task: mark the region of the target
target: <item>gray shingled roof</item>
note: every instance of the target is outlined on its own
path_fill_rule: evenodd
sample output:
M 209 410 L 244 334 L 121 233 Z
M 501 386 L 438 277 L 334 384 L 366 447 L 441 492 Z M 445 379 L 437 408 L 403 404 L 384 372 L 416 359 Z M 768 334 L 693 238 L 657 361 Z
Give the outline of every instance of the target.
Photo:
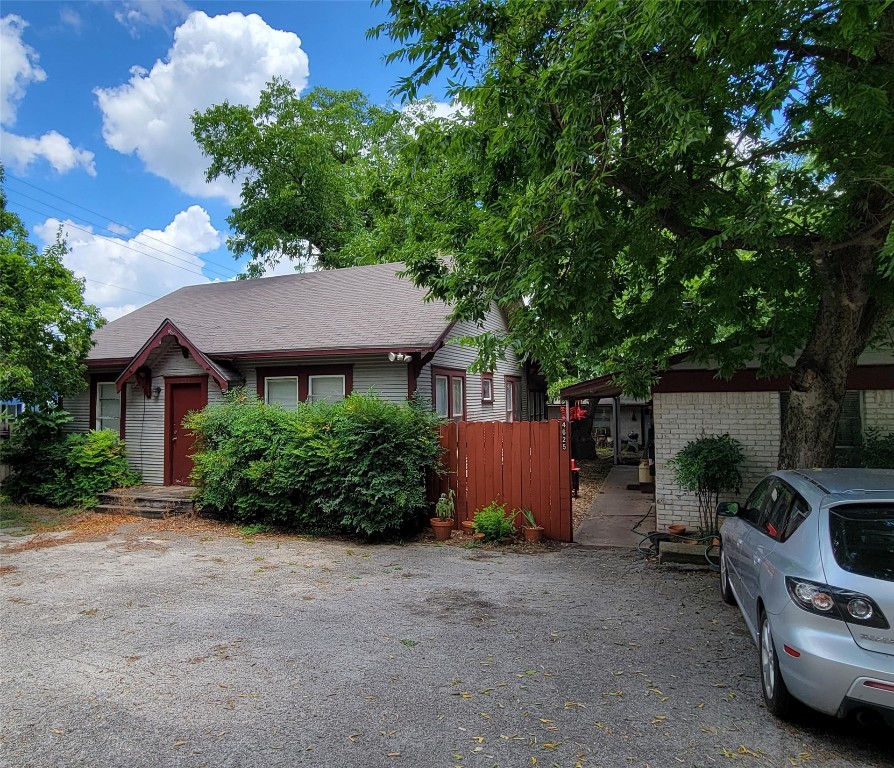
M 185 287 L 116 320 L 97 330 L 88 360 L 129 358 L 137 352 L 166 318 L 171 320 L 198 348 L 209 356 L 242 353 L 380 348 L 431 347 L 448 327 L 449 306 L 439 301 L 423 302 L 426 291 L 397 276 L 403 264 L 387 264 Z

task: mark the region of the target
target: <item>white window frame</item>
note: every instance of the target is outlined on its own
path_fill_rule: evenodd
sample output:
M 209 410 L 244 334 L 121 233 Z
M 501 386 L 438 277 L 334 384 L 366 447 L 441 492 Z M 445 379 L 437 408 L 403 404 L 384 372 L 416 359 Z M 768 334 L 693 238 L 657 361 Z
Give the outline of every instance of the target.
M 346 377 L 342 374 L 316 374 L 308 376 L 307 394 L 307 402 L 316 402 L 315 398 L 313 394 L 313 382 L 317 379 L 339 379 L 341 382 L 341 395 L 340 399 L 344 399 L 346 395 Z
M 121 412 L 121 395 L 116 388 L 115 382 L 96 382 L 95 420 L 94 429 L 99 430 L 107 429 L 120 434 Z M 113 398 L 117 404 L 116 416 L 102 416 L 102 400 L 111 401 Z M 103 398 L 103 392 L 105 387 L 111 387 L 114 393 L 114 398 L 107 396 Z M 108 426 L 104 423 L 112 421 L 115 423 L 114 427 Z
M 450 377 L 445 375 L 437 374 L 435 377 L 435 385 L 434 390 L 435 398 L 435 411 L 437 415 L 443 418 L 449 418 L 450 406 Z M 444 381 L 444 395 L 443 403 L 438 396 L 438 380 Z
M 494 401 L 494 389 L 493 374 L 483 374 L 481 381 L 481 399 L 483 404 L 492 404 Z
M 266 377 L 264 381 L 264 400 L 267 405 L 271 404 L 269 398 L 269 382 L 274 381 L 285 381 L 292 380 L 295 384 L 295 405 L 293 410 L 297 410 L 298 404 L 300 401 L 300 376 L 274 376 L 272 377 Z

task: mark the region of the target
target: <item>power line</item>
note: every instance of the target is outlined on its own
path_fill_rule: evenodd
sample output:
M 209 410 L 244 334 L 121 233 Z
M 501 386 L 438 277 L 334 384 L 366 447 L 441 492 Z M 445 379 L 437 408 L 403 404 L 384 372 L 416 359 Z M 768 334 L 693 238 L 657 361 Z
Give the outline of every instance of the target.
M 75 224 L 69 222 L 66 226 L 76 229 L 94 237 L 109 242 L 118 247 L 126 249 L 155 260 L 167 265 L 195 274 L 199 276 L 206 277 L 201 271 L 197 271 L 165 260 L 144 251 L 139 250 L 117 240 L 97 234 Z M 47 215 L 42 212 L 19 203 L 18 207 L 22 208 L 41 215 Z
M 142 234 L 144 238 L 149 239 L 186 254 L 195 258 L 199 258 L 196 254 L 185 249 L 173 245 L 169 245 L 163 241 L 140 232 L 129 226 L 115 220 L 101 213 L 95 211 L 42 188 L 10 173 L 6 173 L 6 178 L 11 179 L 78 208 L 106 220 L 110 223 L 122 227 L 130 232 L 138 234 Z M 217 262 L 203 259 L 206 263 L 213 264 L 225 270 L 230 271 L 233 275 L 238 274 L 238 270 L 226 266 Z M 105 227 L 100 227 L 108 231 L 112 231 Z M 49 207 L 53 207 L 46 203 L 42 203 Z M 24 194 L 19 191 L 18 194 Z
M 25 194 L 18 190 L 8 190 L 17 196 L 20 196 L 33 201 L 50 209 L 60 212 L 64 215 L 77 215 L 62 208 Z M 139 242 L 140 245 L 187 264 L 193 263 L 174 254 L 155 247 L 147 243 Z M 207 271 L 228 279 L 238 274 L 237 270 L 230 270 L 226 272 L 206 267 Z M 117 236 L 119 234 L 108 228 L 95 222 L 87 221 L 89 225 L 105 231 Z M 38 213 L 42 215 L 51 215 L 28 208 L 16 200 L 11 198 L 11 201 L 19 206 Z M 165 242 L 138 232 L 138 236 L 142 236 L 160 243 Z M 172 245 L 171 248 L 188 253 L 189 252 Z M 196 259 L 205 260 L 195 254 L 191 254 Z M 130 242 L 135 242 L 132 238 Z
M 95 280 L 96 279 L 85 277 L 81 278 L 92 283 L 120 290 L 128 291 L 148 297 L 152 299 L 158 299 L 162 297 L 156 295 L 152 295 L 138 290 L 115 285 Z

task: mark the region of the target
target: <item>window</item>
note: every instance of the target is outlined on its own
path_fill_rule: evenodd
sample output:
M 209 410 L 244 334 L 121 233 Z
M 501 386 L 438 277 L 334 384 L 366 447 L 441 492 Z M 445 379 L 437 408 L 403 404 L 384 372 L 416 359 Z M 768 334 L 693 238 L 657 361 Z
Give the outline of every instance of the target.
M 789 512 L 795 496 L 795 491 L 783 482 L 777 482 L 770 495 L 770 502 L 768 502 L 768 511 L 760 529 L 775 539 L 779 539 L 781 534 L 785 529 Z
M 351 365 L 343 366 L 301 366 L 261 367 L 257 368 L 257 394 L 268 404 L 278 403 L 288 410 L 296 410 L 300 402 L 326 401 L 331 402 L 343 399 L 353 389 L 353 370 Z
M 465 372 L 460 370 L 436 368 L 433 371 L 433 402 L 435 413 L 444 418 L 451 418 L 458 421 L 464 419 L 466 410 L 465 393 Z
M 849 466 L 848 460 L 850 452 L 854 451 L 859 445 L 862 432 L 862 421 L 861 417 L 862 403 L 862 391 L 847 391 L 845 395 L 836 429 L 835 448 L 838 458 L 839 465 Z M 781 392 L 780 397 L 780 413 L 781 423 L 783 423 L 788 406 L 790 396 L 788 392 Z
M 894 582 L 894 511 L 894 505 L 881 503 L 863 505 L 855 504 L 839 505 L 831 508 L 829 518 L 830 534 L 833 554 L 838 565 L 848 572 L 872 578 Z
M 765 508 L 770 503 L 771 491 L 776 482 L 774 478 L 767 478 L 756 487 L 748 498 L 745 503 L 745 507 L 740 516 L 755 525 L 759 525 Z
M 95 430 L 108 429 L 120 434 L 121 401 L 114 382 L 100 382 L 96 384 L 95 423 Z
M 334 402 L 344 399 L 345 395 L 345 377 L 341 375 L 313 375 L 308 377 L 308 402 L 316 402 L 321 401 Z
M 520 404 L 519 397 L 520 381 L 516 378 L 507 376 L 505 377 L 506 415 L 506 422 L 513 422 L 519 419 L 519 409 Z
M 494 398 L 493 387 L 493 374 L 482 374 L 481 385 L 481 397 L 482 403 L 493 403 Z
M 299 401 L 299 378 L 297 377 L 274 377 L 266 378 L 265 383 L 265 402 L 269 404 L 278 404 L 287 410 L 297 410 L 297 405 Z

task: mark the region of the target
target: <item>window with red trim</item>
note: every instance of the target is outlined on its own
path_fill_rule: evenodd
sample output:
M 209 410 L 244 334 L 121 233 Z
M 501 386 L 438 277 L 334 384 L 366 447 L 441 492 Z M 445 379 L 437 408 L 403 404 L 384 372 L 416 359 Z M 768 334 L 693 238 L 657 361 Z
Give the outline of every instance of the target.
M 482 374 L 481 383 L 481 399 L 482 403 L 487 404 L 494 402 L 493 375 L 492 373 Z
M 432 376 L 433 393 L 432 400 L 435 412 L 441 417 L 453 419 L 458 421 L 465 418 L 466 406 L 466 390 L 465 371 L 456 369 L 432 368 Z
M 277 403 L 289 410 L 296 410 L 298 402 L 328 401 L 332 402 L 342 399 L 353 390 L 352 366 L 296 366 L 257 368 L 257 395 L 266 403 Z

